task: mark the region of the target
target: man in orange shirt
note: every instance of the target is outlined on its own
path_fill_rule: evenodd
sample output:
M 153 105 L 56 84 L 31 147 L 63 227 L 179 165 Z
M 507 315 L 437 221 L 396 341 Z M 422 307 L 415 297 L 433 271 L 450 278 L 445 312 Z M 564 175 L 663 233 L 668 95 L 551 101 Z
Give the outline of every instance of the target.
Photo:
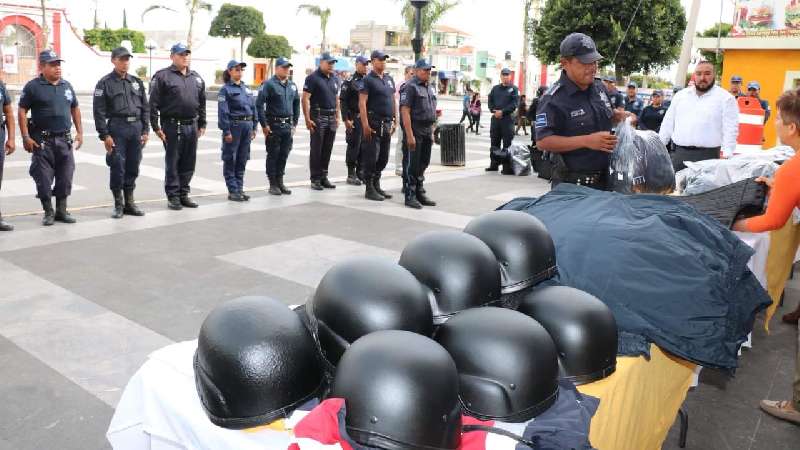
M 777 112 L 775 120 L 775 127 L 781 142 L 792 147 L 797 154 L 781 166 L 776 173 L 773 180 L 759 179 L 770 187 L 770 198 L 766 213 L 760 216 L 738 221 L 734 225 L 733 229 L 737 231 L 754 232 L 763 232 L 776 230 L 782 228 L 790 218 L 794 209 L 800 206 L 800 90 L 784 93 L 777 102 Z M 766 412 L 781 419 L 800 425 L 800 353 L 798 357 L 794 383 L 794 396 L 793 401 L 786 400 L 780 401 L 762 400 L 760 406 Z M 792 254 L 796 253 L 796 248 Z

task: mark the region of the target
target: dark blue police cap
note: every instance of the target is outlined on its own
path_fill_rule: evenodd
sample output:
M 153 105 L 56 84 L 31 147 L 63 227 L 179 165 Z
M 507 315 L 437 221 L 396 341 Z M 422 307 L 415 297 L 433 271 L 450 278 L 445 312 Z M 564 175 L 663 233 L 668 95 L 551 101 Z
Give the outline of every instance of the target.
M 731 78 L 731 82 L 740 83 L 743 81 L 742 77 L 737 75 L 733 75 Z
M 429 70 L 436 66 L 431 65 L 428 61 L 424 59 L 417 60 L 414 66 L 415 69 Z
M 113 49 L 111 53 L 111 57 L 115 59 L 117 58 L 121 58 L 126 56 L 128 57 L 132 57 L 132 55 L 127 48 L 123 47 L 118 47 L 114 49 Z
M 235 67 L 240 66 L 243 68 L 247 66 L 247 64 L 243 62 L 240 62 L 234 59 L 233 59 L 228 62 L 227 66 L 227 70 L 229 70 Z
M 320 57 L 320 60 L 325 62 L 329 62 L 336 63 L 338 60 L 328 52 L 323 52 Z
M 628 88 L 638 88 L 637 84 L 634 82 L 629 82 L 627 85 Z
M 360 55 L 356 57 L 355 62 L 357 63 L 367 65 L 371 61 L 364 56 L 362 56 Z
M 283 57 L 279 57 L 276 62 L 276 67 L 291 67 L 294 65 L 287 58 Z
M 59 57 L 53 50 L 45 50 L 39 53 L 39 63 L 44 64 L 55 62 L 65 61 Z
M 758 90 L 762 89 L 758 81 L 752 81 L 748 83 L 747 88 L 749 90 L 753 89 Z
M 181 43 L 177 43 L 171 47 L 170 53 L 173 54 L 182 54 L 186 53 L 190 55 L 191 51 L 185 44 Z
M 663 91 L 659 89 L 653 91 L 652 96 L 659 96 L 663 97 Z
M 385 60 L 389 58 L 389 55 L 385 54 L 383 51 L 379 50 L 374 50 L 371 54 L 370 59 L 373 60 L 377 59 L 381 60 Z
M 501 75 L 511 75 L 512 71 L 508 68 L 503 68 L 501 71 Z
M 616 80 L 614 76 L 605 76 L 601 78 L 603 81 L 616 84 Z
M 577 57 L 580 62 L 584 64 L 588 64 L 596 62 L 604 58 L 597 50 L 596 45 L 592 38 L 585 34 L 581 33 L 573 33 L 564 38 L 560 45 L 560 52 L 561 56 L 566 58 L 571 57 Z

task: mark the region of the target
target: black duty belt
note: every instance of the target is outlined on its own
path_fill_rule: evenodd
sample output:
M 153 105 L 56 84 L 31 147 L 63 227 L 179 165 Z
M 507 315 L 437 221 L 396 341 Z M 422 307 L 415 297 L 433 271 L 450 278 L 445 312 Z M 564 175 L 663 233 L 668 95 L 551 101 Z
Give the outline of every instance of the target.
M 708 147 L 688 146 L 684 146 L 673 143 L 673 149 L 678 149 L 678 148 L 691 151 L 720 151 L 722 147 Z
M 605 186 L 607 183 L 607 174 L 604 172 L 575 172 L 569 171 L 564 174 L 562 181 L 573 184 L 576 184 L 584 186 L 596 186 L 601 185 Z
M 164 117 L 163 119 L 162 117 L 162 122 L 167 123 L 181 125 L 193 125 L 196 119 L 197 118 L 186 118 L 168 117 Z
M 369 115 L 369 121 L 377 123 L 381 123 L 394 122 L 394 118 L 392 117 L 384 117 L 376 115 L 370 114 Z
M 47 138 L 70 137 L 71 135 L 70 131 L 51 131 L 43 130 L 38 133 L 42 136 L 40 137 L 47 139 Z
M 130 123 L 139 121 L 141 119 L 137 116 L 131 116 L 120 115 L 116 116 L 113 116 L 110 118 L 115 119 L 123 120 Z
M 253 121 L 254 117 L 254 116 L 250 115 L 252 116 L 231 116 L 231 120 L 234 121 Z
M 428 128 L 434 125 L 436 121 L 414 121 L 412 118 L 412 127 Z
M 268 120 L 269 123 L 288 124 L 292 122 L 292 117 L 284 117 L 270 116 L 269 115 Z
M 331 116 L 336 114 L 336 109 L 331 109 L 316 108 L 312 109 L 313 112 L 319 115 Z

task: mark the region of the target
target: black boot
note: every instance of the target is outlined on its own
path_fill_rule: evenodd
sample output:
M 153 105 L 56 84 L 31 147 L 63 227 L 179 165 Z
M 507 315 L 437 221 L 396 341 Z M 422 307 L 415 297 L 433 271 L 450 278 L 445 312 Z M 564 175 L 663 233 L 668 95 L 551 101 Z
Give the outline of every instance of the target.
M 326 189 L 334 189 L 337 187 L 336 186 L 332 184 L 327 177 L 323 177 L 320 181 L 321 186 Z
M 237 192 L 232 192 L 234 193 L 229 193 L 228 198 L 229 201 L 238 202 L 243 202 L 245 201 L 244 197 L 242 197 L 241 193 Z
M 14 226 L 7 222 L 6 222 L 2 219 L 2 215 L 0 215 L 0 231 L 12 231 L 14 230 Z
M 124 192 L 124 198 L 125 204 L 123 212 L 125 215 L 129 215 L 139 217 L 146 215 L 136 204 L 134 196 L 134 189 L 125 189 Z
M 198 204 L 191 199 L 187 194 L 180 196 L 180 203 L 183 207 L 192 208 L 198 208 L 199 206 Z
M 495 172 L 499 170 L 499 165 L 496 161 L 492 160 L 489 167 L 485 169 L 485 171 L 490 172 Z
M 52 226 L 55 221 L 55 213 L 53 209 L 51 198 L 46 198 L 40 199 L 43 208 L 44 214 L 42 222 L 42 225 L 47 226 Z
M 375 188 L 374 183 L 368 182 L 365 185 L 365 198 L 370 200 L 377 201 L 382 201 L 385 199 L 384 196 L 379 193 Z
M 280 190 L 280 192 L 284 195 L 291 195 L 292 191 L 285 186 L 283 176 L 282 176 L 278 178 L 278 186 Z
M 322 191 L 324 189 L 322 185 L 321 184 L 320 180 L 311 180 L 311 186 L 310 186 L 312 190 Z
M 183 207 L 179 198 L 180 197 L 174 196 L 170 196 L 172 197 L 168 197 L 168 208 L 172 210 L 181 210 L 184 208 Z
M 125 206 L 122 191 L 118 190 L 113 190 L 114 204 L 114 209 L 111 218 L 115 219 L 119 219 L 123 218 L 124 214 L 124 210 Z
M 426 192 L 422 188 L 422 184 L 420 183 L 417 188 L 416 198 L 422 205 L 427 206 L 437 206 L 436 202 L 427 197 Z
M 245 201 L 249 201 L 251 197 L 244 192 L 245 191 L 240 191 L 239 193 L 244 200 Z
M 77 222 L 70 214 L 67 210 L 67 198 L 57 198 L 56 203 L 55 220 L 67 224 L 73 224 Z
M 348 184 L 356 186 L 360 186 L 362 184 L 358 177 L 356 175 L 355 167 L 348 166 L 348 174 L 346 182 Z
M 271 195 L 279 196 L 283 194 L 280 188 L 277 180 L 273 178 L 269 178 L 269 186 L 268 193 Z
M 373 180 L 374 187 L 376 192 L 382 196 L 387 199 L 391 199 L 392 195 L 387 193 L 383 190 L 382 189 L 380 185 L 380 177 L 374 177 Z

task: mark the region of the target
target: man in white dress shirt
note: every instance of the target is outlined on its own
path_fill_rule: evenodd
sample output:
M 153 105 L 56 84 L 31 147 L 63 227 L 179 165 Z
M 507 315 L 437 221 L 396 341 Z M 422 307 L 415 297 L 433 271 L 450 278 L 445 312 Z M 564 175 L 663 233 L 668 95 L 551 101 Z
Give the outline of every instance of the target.
M 662 141 L 667 145 L 672 141 L 671 155 L 675 171 L 685 168 L 684 162 L 731 157 L 735 148 L 738 135 L 738 105 L 735 97 L 721 87 L 715 85 L 715 67 L 710 63 L 705 61 L 698 64 L 695 70 L 695 86 L 681 90 L 675 95 L 665 116 L 659 134 Z

